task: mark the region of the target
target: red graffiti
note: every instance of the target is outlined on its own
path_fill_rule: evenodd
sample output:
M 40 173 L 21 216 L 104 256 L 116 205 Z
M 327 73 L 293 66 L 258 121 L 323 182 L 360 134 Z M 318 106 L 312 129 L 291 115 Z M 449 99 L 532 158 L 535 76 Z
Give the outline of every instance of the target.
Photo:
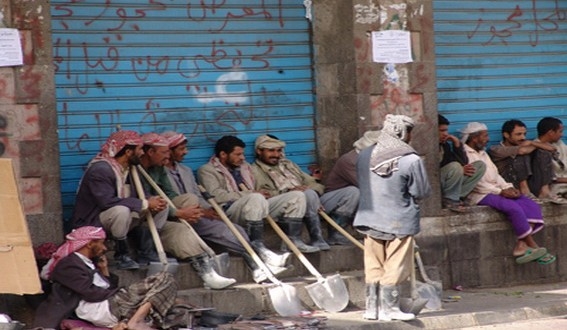
M 559 31 L 559 22 L 567 20 L 567 9 L 561 9 L 558 0 L 554 1 L 554 8 L 551 10 L 540 9 L 538 6 L 538 0 L 532 0 L 530 10 L 523 9 L 520 5 L 516 5 L 510 12 L 502 26 L 485 21 L 482 17 L 478 19 L 475 27 L 472 32 L 467 33 L 467 38 L 471 39 L 478 35 L 488 34 L 490 36 L 487 41 L 481 42 L 484 46 L 499 42 L 504 45 L 508 45 L 508 41 L 515 33 L 525 29 L 531 29 L 529 36 L 529 42 L 532 47 L 536 47 L 539 43 L 539 37 L 541 33 Z M 483 14 L 490 10 L 482 8 L 478 10 Z M 527 24 L 524 22 L 530 22 L 533 24 Z
M 224 18 L 217 29 L 209 29 L 209 31 L 214 31 L 216 32 L 223 31 L 229 23 L 237 20 L 256 17 L 262 17 L 266 20 L 271 20 L 275 16 L 277 17 L 280 27 L 284 27 L 282 0 L 278 0 L 278 3 L 276 9 L 278 11 L 277 15 L 274 15 L 267 9 L 265 0 L 261 0 L 257 9 L 248 6 L 240 8 L 243 13 L 234 13 L 229 9 Z M 226 1 L 222 0 L 217 4 L 217 0 L 211 0 L 211 4 L 205 4 L 205 0 L 201 0 L 199 5 L 193 7 L 190 1 L 187 5 L 187 15 L 189 19 L 197 22 L 201 22 L 205 20 L 209 17 L 209 13 L 216 18 L 216 13 L 222 9 Z M 196 15 L 192 14 L 197 11 Z

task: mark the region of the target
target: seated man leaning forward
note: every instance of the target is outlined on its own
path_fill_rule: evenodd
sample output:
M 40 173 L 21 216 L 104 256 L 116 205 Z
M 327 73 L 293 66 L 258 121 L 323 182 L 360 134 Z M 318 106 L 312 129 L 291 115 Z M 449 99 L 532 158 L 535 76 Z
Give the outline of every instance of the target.
M 66 236 L 66 242 L 60 247 L 42 270 L 42 277 L 53 282 L 52 290 L 47 299 L 40 304 L 35 314 L 34 327 L 59 329 L 60 323 L 74 312 L 80 319 L 90 322 L 96 326 L 118 329 L 154 329 L 145 322 L 147 317 L 151 318 L 154 327 L 158 327 L 162 325 L 167 312 L 175 302 L 177 291 L 177 285 L 172 275 L 166 272 L 160 272 L 126 288 L 118 288 L 118 278 L 110 273 L 105 255 L 106 249 L 104 242 L 106 236 L 103 228 L 88 226 L 75 229 Z
M 252 167 L 256 183 L 256 189 L 265 191 L 271 196 L 275 196 L 293 191 L 302 191 L 305 195 L 307 207 L 304 219 L 309 233 L 312 245 L 322 250 L 330 249 L 322 234 L 319 211 L 326 210 L 339 225 L 353 218 L 358 206 L 359 192 L 357 187 L 349 186 L 324 193 L 325 187 L 309 175 L 301 170 L 299 166 L 284 156 L 283 150 L 287 143 L 271 135 L 262 135 L 257 138 L 255 144 L 256 159 Z
M 147 199 L 137 195 L 129 180 L 130 166 L 139 164 L 141 155 L 143 154 L 141 137 L 135 131 L 122 130 L 111 134 L 103 146 L 100 153 L 91 160 L 80 182 L 72 217 L 71 222 L 72 228 L 87 226 L 103 227 L 112 237 L 115 241 L 115 249 L 114 258 L 119 269 L 139 269 L 139 264 L 131 257 L 127 240 L 128 233 L 132 230 L 138 231 L 140 222 L 145 220 L 147 215 L 151 213 L 157 223 L 164 222 L 167 217 L 166 202 L 162 198 L 154 196 Z
M 149 175 L 173 202 L 177 208 L 167 207 L 169 217 L 161 224 L 156 224 L 165 251 L 177 258 L 183 260 L 187 259 L 203 281 L 206 288 L 217 289 L 223 289 L 235 283 L 236 279 L 224 277 L 218 274 L 213 267 L 213 262 L 198 241 L 195 233 L 185 224 L 179 221 L 196 221 L 201 217 L 202 211 L 198 208 L 185 205 L 187 199 L 191 199 L 191 196 L 177 194 L 172 190 L 164 165 L 170 157 L 169 142 L 166 138 L 156 133 L 147 133 L 142 136 L 144 153 L 140 158 L 140 164 Z M 141 179 L 145 192 L 151 195 L 159 195 L 142 175 Z M 151 237 L 144 238 L 151 243 Z
M 440 160 L 440 182 L 442 194 L 442 204 L 443 208 L 448 208 L 455 211 L 462 211 L 464 204 L 462 200 L 470 193 L 484 174 L 486 168 L 483 162 L 477 161 L 469 164 L 463 145 L 456 136 L 449 134 L 448 128 L 450 124 L 449 120 L 442 115 L 438 115 L 439 144 Z
M 197 234 L 205 240 L 221 246 L 232 252 L 242 255 L 252 274 L 253 279 L 257 284 L 267 280 L 267 276 L 246 251 L 242 245 L 213 208 L 203 197 L 198 187 L 191 168 L 181 163 L 188 152 L 188 140 L 183 134 L 169 131 L 162 134 L 168 139 L 171 156 L 166 168 L 169 182 L 160 180 L 160 185 L 170 198 L 172 198 L 177 207 L 184 208 L 196 208 L 202 213 L 199 218 L 190 221 Z M 244 238 L 248 240 L 252 247 L 275 275 L 286 270 L 285 266 L 289 258 L 289 253 L 278 255 L 267 248 L 264 243 L 263 236 L 263 226 L 250 223 L 247 227 L 246 233 L 238 224 L 234 224 Z
M 490 156 L 497 167 L 501 176 L 508 182 L 512 183 L 521 193 L 533 199 L 537 199 L 538 195 L 531 194 L 527 179 L 532 176 L 531 155 L 536 153 L 537 149 L 546 150 L 553 152 L 555 148 L 550 145 L 536 140 L 532 141 L 526 139 L 527 127 L 522 121 L 513 119 L 505 122 L 502 127 L 502 140 L 500 144 L 491 146 L 488 151 Z
M 260 253 L 264 249 L 263 244 L 264 220 L 268 214 L 281 223 L 294 223 L 301 220 L 305 213 L 305 198 L 301 192 L 292 192 L 273 197 L 269 196 L 263 191 L 254 191 L 255 183 L 250 164 L 245 161 L 244 153 L 245 143 L 237 137 L 228 135 L 221 138 L 215 143 L 215 154 L 210 159 L 208 163 L 200 167 L 198 171 L 199 182 L 214 196 L 216 202 L 220 205 L 231 220 L 244 226 L 249 236 L 253 248 Z M 297 245 L 300 250 L 305 253 L 318 251 L 319 250 L 302 243 Z M 286 260 L 288 255 L 284 255 Z
M 465 145 L 465 150 L 470 162 L 483 161 L 486 165 L 486 171 L 484 175 L 467 198 L 470 204 L 486 205 L 504 213 L 511 224 L 517 237 L 517 242 L 513 250 L 513 254 L 516 258 L 516 262 L 521 264 L 537 260 L 538 263 L 547 264 L 555 261 L 555 256 L 549 254 L 545 248 L 537 245 L 532 235 L 543 229 L 544 223 L 540 206 L 529 198 L 521 194 L 512 184 L 505 181 L 498 173 L 498 169 L 484 150 L 489 140 L 487 126 L 477 122 L 470 122 L 462 131 L 463 136 L 461 140 Z

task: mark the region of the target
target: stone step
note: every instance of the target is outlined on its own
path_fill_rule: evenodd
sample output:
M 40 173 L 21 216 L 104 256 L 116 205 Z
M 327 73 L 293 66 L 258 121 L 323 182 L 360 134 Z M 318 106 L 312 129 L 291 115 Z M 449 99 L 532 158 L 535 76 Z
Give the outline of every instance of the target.
M 201 288 L 196 288 L 178 291 L 178 297 L 185 299 L 192 304 L 204 307 L 213 307 L 218 311 L 241 314 L 241 315 L 252 316 L 261 313 L 272 314 L 276 313 L 273 307 L 269 293 L 269 289 L 275 287 L 273 283 L 257 284 L 246 283 L 242 284 L 238 284 L 230 288 L 221 290 L 212 290 Z M 358 270 L 356 271 L 343 271 L 339 272 L 349 292 L 349 308 L 361 309 L 365 307 L 364 276 L 363 271 Z M 307 311 L 320 309 L 314 303 L 305 288 L 306 285 L 316 282 L 315 276 L 303 276 L 301 277 L 292 277 L 284 278 L 282 282 L 295 288 L 302 307 Z M 332 272 L 327 274 L 321 274 L 325 277 L 336 274 L 338 272 Z
M 363 252 L 358 248 L 353 245 L 351 246 L 332 246 L 330 250 L 309 254 L 305 254 L 306 257 L 320 273 L 325 274 L 363 269 Z M 196 288 L 202 288 L 203 283 L 188 262 L 180 261 L 175 277 L 181 290 Z M 227 276 L 233 277 L 237 280 L 237 284 L 242 284 L 253 283 L 252 277 L 242 258 L 236 255 L 230 257 L 230 264 Z M 144 278 L 147 272 L 147 268 L 138 270 L 123 270 L 111 269 L 112 272 L 119 276 L 120 280 L 120 285 L 125 286 Z M 291 261 L 292 268 L 278 275 L 278 279 L 282 279 L 307 276 L 311 275 L 296 256 L 292 256 Z

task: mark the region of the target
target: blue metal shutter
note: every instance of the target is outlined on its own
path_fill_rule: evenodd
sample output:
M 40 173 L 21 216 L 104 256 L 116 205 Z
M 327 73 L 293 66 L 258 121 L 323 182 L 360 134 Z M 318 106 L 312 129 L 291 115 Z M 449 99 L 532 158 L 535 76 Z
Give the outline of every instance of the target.
M 315 161 L 315 149 L 312 62 L 309 23 L 305 18 L 305 9 L 301 0 L 233 0 L 217 1 L 143 0 L 97 1 L 56 0 L 51 2 L 52 25 L 61 170 L 64 217 L 69 218 L 79 180 L 88 161 L 97 153 L 107 137 L 118 128 L 135 130 L 141 133 L 174 130 L 185 133 L 189 137 L 190 153 L 187 164 L 195 169 L 206 162 L 213 152 L 214 142 L 223 135 L 237 135 L 247 143 L 247 158 L 253 161 L 253 141 L 258 135 L 269 132 L 288 142 L 286 155 L 303 166 Z
M 471 121 L 480 121 L 489 125 L 491 144 L 501 141 L 500 129 L 504 121 L 515 118 L 524 121 L 528 127 L 528 138 L 537 138 L 536 124 L 542 117 L 549 116 L 560 117 L 567 125 L 567 17 L 567 1 L 547 0 L 528 0 L 500 1 L 480 0 L 471 1 L 433 0 L 436 56 L 438 111 L 451 121 L 451 131 L 459 129 Z

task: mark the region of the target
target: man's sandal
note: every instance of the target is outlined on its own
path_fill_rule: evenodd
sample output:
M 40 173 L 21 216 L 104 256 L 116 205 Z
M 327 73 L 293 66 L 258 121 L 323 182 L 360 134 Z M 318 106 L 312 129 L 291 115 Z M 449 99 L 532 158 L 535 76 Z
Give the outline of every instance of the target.
M 542 247 L 538 248 L 528 248 L 523 255 L 516 258 L 515 260 L 517 264 L 524 264 L 529 262 L 534 261 L 544 256 L 547 252 L 546 248 Z
M 551 264 L 552 263 L 556 260 L 556 256 L 549 254 L 551 253 L 547 253 L 541 257 L 537 259 L 537 263 L 543 265 Z

